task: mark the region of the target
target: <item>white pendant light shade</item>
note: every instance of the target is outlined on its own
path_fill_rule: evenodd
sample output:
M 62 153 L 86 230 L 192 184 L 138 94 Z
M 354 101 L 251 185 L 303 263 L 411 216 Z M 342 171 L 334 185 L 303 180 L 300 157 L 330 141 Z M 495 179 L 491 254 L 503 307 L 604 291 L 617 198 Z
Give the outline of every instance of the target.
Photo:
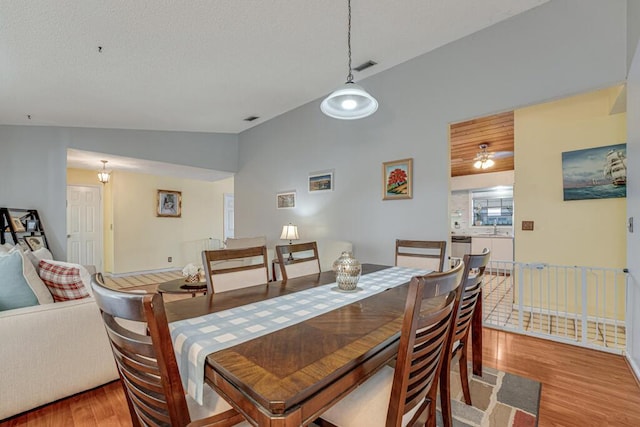
M 358 119 L 366 117 L 374 113 L 378 108 L 378 103 L 376 99 L 358 85 L 352 82 L 348 82 L 325 98 L 321 104 L 321 109 L 324 114 L 333 118 L 348 120 Z

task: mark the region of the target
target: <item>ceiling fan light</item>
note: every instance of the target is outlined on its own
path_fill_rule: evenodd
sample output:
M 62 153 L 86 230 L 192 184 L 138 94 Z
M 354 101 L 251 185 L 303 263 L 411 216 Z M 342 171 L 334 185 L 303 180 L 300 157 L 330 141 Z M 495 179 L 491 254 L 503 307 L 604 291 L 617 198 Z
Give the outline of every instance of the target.
M 474 168 L 478 169 L 482 168 L 483 164 L 484 163 L 480 160 L 476 160 L 474 164 Z
M 484 162 L 483 169 L 486 169 L 491 167 L 495 164 L 493 160 L 489 158 Z
M 321 104 L 321 111 L 327 116 L 338 119 L 349 120 L 364 118 L 374 113 L 378 108 L 378 103 L 376 99 L 358 85 L 352 82 L 347 82 L 324 99 Z

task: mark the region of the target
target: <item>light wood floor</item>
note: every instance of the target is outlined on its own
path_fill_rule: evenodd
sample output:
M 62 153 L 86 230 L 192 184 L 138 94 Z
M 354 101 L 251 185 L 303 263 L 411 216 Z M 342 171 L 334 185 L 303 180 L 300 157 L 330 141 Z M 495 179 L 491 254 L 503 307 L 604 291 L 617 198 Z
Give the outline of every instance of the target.
M 640 427 L 640 390 L 623 357 L 596 351 L 490 329 L 484 331 L 484 355 L 485 365 L 540 381 L 543 385 L 542 389 L 539 418 L 539 427 L 553 426 L 582 427 L 622 426 Z M 118 383 L 111 383 L 106 386 L 65 399 L 0 423 L 0 427 L 17 426 L 58 426 L 73 427 L 96 426 L 131 426 L 123 391 Z

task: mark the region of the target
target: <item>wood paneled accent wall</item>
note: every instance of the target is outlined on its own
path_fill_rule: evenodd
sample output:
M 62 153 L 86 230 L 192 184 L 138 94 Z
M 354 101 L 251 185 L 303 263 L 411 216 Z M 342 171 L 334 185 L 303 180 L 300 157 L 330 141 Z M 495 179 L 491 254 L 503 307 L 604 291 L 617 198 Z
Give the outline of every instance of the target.
M 514 159 L 513 155 L 505 157 L 494 157 L 495 166 L 484 170 L 473 168 L 474 159 L 480 150 L 479 144 L 488 144 L 487 152 L 514 152 L 514 114 L 512 110 L 504 113 L 488 116 L 450 125 L 451 167 L 451 177 L 484 173 L 514 170 Z

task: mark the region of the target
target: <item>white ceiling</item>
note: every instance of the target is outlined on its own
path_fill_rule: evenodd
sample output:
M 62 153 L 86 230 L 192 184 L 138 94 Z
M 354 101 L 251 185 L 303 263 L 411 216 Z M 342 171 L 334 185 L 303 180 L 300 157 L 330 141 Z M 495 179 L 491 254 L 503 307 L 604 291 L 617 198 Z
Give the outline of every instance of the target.
M 0 0 L 0 124 L 36 125 L 219 132 L 237 133 L 327 94 L 345 81 L 347 72 L 346 55 L 346 0 L 133 0 Z M 371 59 L 379 64 L 354 76 L 357 81 L 544 3 L 549 0 L 352 0 L 352 42 L 354 66 Z M 242 119 L 255 114 L 261 118 L 249 124 Z

